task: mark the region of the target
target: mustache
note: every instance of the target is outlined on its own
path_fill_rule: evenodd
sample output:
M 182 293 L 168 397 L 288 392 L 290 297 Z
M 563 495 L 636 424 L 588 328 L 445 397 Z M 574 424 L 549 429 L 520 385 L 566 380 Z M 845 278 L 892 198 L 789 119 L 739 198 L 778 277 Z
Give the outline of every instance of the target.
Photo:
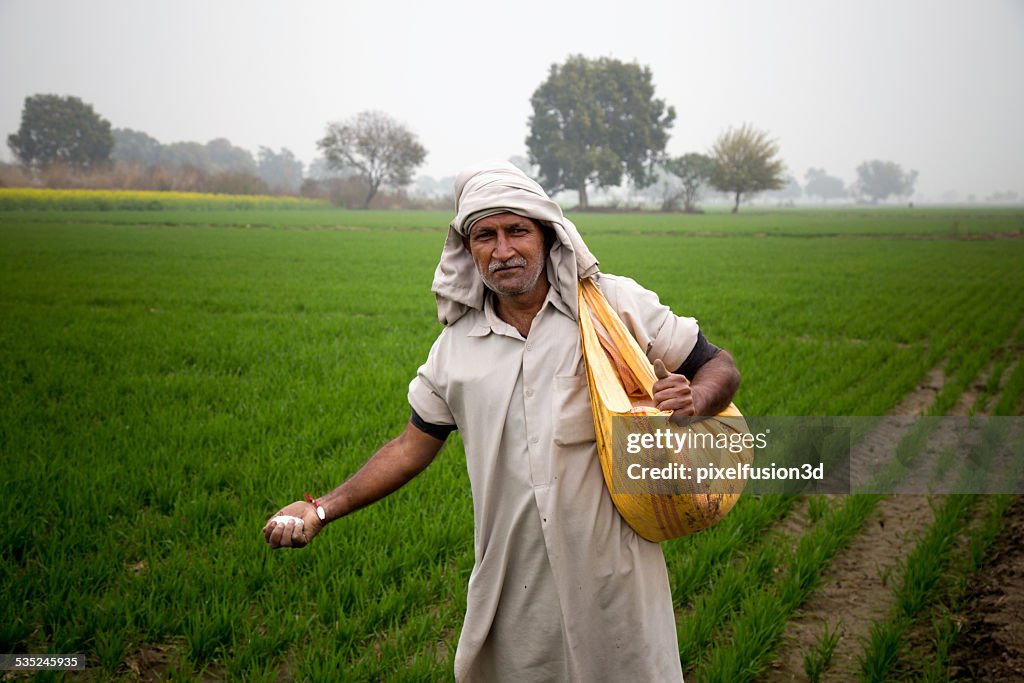
M 488 266 L 488 273 L 492 274 L 501 269 L 513 267 L 526 267 L 527 263 L 525 257 L 520 256 L 516 256 L 504 261 L 491 261 Z

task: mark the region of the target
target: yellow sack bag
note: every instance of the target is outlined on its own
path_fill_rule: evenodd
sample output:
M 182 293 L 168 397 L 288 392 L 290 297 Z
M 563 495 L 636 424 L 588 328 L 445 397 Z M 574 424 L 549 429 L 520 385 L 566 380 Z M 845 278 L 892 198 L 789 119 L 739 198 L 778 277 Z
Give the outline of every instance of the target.
M 691 534 L 711 526 L 723 518 L 735 505 L 745 484 L 744 478 L 697 482 L 693 475 L 699 468 L 716 467 L 718 472 L 753 461 L 752 446 L 732 448 L 738 443 L 749 444 L 747 425 L 733 403 L 717 415 L 682 426 L 670 424 L 666 418 L 672 414 L 655 408 L 652 388 L 657 379 L 652 365 L 592 279 L 580 280 L 578 290 L 580 331 L 599 456 L 605 481 L 616 508 L 628 524 L 643 538 L 656 542 Z M 654 466 L 672 462 L 676 468 L 689 468 L 692 479 L 672 481 L 670 494 L 663 479 L 626 480 L 625 461 L 614 462 L 615 454 L 624 454 L 629 434 L 653 433 L 653 422 L 661 429 L 669 428 L 689 445 L 683 448 L 662 449 L 645 448 L 629 457 L 628 462 Z M 632 445 L 636 450 L 638 438 L 634 436 Z M 613 418 L 619 428 L 613 429 Z

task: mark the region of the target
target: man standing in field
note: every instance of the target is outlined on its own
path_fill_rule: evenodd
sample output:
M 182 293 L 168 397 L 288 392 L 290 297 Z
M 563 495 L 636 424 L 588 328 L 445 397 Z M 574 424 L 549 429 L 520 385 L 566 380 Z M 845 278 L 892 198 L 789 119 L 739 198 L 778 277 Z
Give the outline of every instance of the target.
M 713 415 L 729 403 L 740 381 L 732 356 L 705 341 L 693 318 L 677 317 L 651 293 L 629 279 L 599 273 L 598 264 L 571 223 L 540 186 L 510 164 L 498 162 L 465 170 L 456 181 L 456 210 L 433 282 L 443 329 L 408 390 L 412 416 L 403 433 L 380 449 L 354 476 L 314 504 L 300 500 L 284 508 L 263 529 L 271 547 L 301 547 L 328 523 L 386 496 L 416 476 L 433 460 L 451 430 L 461 430 L 472 488 L 475 525 L 475 565 L 469 581 L 467 611 L 455 659 L 455 676 L 458 681 L 677 681 L 682 679 L 668 576 L 660 546 L 640 538 L 619 516 L 605 487 L 597 454 L 577 321 L 577 279 L 593 277 L 648 356 L 678 370 L 654 385 L 658 408 L 688 415 Z

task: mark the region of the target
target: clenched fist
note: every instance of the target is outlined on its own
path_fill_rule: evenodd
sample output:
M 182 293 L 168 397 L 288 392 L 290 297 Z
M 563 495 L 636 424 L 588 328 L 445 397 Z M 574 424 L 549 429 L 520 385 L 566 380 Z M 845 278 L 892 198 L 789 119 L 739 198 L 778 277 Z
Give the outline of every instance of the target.
M 675 415 L 682 417 L 695 416 L 703 416 L 703 411 L 706 407 L 702 400 L 702 395 L 695 391 L 686 377 L 682 375 L 669 373 L 660 359 L 656 359 L 654 363 L 655 376 L 659 379 L 653 386 L 654 397 L 658 410 L 673 411 Z
M 323 528 L 324 524 L 319 518 L 313 505 L 304 501 L 296 501 L 280 510 L 268 520 L 262 531 L 267 542 L 272 548 L 287 547 L 293 547 L 298 548 L 307 545 L 318 532 Z

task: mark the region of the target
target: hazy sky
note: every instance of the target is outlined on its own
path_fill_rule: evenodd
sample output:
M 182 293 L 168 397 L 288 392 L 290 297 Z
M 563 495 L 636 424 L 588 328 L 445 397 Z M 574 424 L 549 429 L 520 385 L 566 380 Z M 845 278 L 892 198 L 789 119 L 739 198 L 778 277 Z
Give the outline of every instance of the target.
M 949 190 L 983 197 L 998 189 L 1024 192 L 1024 0 L 898 0 L 738 2 L 527 0 L 500 4 L 455 0 L 425 2 L 204 0 L 171 2 L 88 0 L 0 0 L 0 125 L 4 159 L 12 159 L 5 137 L 18 129 L 24 98 L 37 92 L 79 96 L 116 126 L 144 131 L 164 143 L 225 137 L 247 149 L 287 147 L 308 164 L 328 121 L 344 119 L 366 109 L 381 109 L 409 125 L 430 152 L 421 172 L 438 177 L 454 175 L 461 166 L 485 158 L 524 155 L 531 96 L 550 68 L 570 55 L 607 56 L 650 66 L 659 96 L 678 110 L 668 149 L 673 155 L 705 150 L 724 129 L 748 122 L 777 137 L 787 167 L 802 183 L 808 166 L 820 167 L 850 182 L 860 161 L 879 157 L 919 171 L 918 193 L 936 197 Z

